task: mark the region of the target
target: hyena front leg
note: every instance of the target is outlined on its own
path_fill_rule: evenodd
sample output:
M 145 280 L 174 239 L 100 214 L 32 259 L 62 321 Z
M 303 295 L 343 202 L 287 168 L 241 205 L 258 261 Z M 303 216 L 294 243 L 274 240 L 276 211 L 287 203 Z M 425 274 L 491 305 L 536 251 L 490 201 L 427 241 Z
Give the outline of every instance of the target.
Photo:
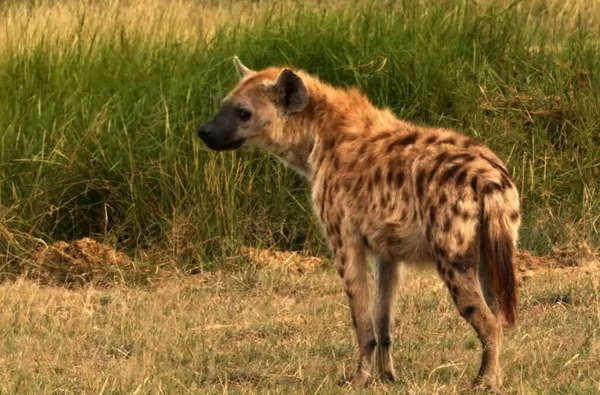
M 352 321 L 355 329 L 359 351 L 359 358 L 356 373 L 348 380 L 344 380 L 356 385 L 364 385 L 369 380 L 373 354 L 377 341 L 375 336 L 372 318 L 367 273 L 367 263 L 364 245 L 360 237 L 349 236 L 343 239 L 343 245 L 336 240 L 338 244 L 335 254 L 336 265 L 343 282 L 350 307 Z
M 377 370 L 381 377 L 392 381 L 396 380 L 391 350 L 392 340 L 390 332 L 393 321 L 393 308 L 401 275 L 402 264 L 393 261 L 381 259 L 377 259 L 375 267 L 375 295 L 374 312 L 375 324 L 378 342 L 377 347 Z

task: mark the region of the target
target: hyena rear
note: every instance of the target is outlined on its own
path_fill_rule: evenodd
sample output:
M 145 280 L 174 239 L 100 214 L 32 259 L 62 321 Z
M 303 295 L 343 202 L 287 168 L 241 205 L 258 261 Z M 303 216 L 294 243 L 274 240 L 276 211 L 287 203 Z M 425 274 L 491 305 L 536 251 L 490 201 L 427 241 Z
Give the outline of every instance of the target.
M 259 71 L 249 70 L 234 57 L 234 63 L 241 79 L 224 101 L 219 112 L 198 130 L 200 138 L 213 150 L 226 150 L 249 146 L 259 147 L 277 156 L 305 177 L 311 185 L 314 209 L 328 238 L 348 299 L 359 348 L 358 368 L 350 381 L 363 385 L 374 372 L 380 377 L 394 380 L 390 330 L 393 306 L 403 264 L 434 264 L 447 286 L 460 314 L 473 326 L 483 346 L 481 366 L 474 383 L 494 387 L 501 386 L 500 358 L 502 327 L 514 325 L 517 317 L 517 290 L 513 262 L 520 223 L 518 192 L 504 164 L 488 147 L 466 136 L 447 129 L 423 127 L 400 121 L 387 109 L 377 109 L 358 91 L 335 88 L 302 71 L 274 67 Z M 367 258 L 374 256 L 376 277 L 373 305 L 370 300 L 367 276 Z

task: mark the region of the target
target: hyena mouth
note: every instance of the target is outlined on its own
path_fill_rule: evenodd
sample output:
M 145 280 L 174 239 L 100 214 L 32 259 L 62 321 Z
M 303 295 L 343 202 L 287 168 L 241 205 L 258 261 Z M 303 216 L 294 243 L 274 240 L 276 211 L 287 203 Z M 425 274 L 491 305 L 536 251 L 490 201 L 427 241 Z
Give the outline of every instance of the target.
M 225 138 L 225 136 L 213 133 L 207 132 L 205 128 L 201 127 L 198 132 L 198 136 L 211 150 L 218 151 L 234 150 L 240 148 L 246 142 L 246 138 L 239 138 L 235 139 Z
M 211 139 L 207 139 L 201 138 L 207 146 L 209 148 L 214 151 L 222 151 L 235 150 L 243 146 L 245 142 L 245 139 L 240 139 L 225 143 L 216 141 Z

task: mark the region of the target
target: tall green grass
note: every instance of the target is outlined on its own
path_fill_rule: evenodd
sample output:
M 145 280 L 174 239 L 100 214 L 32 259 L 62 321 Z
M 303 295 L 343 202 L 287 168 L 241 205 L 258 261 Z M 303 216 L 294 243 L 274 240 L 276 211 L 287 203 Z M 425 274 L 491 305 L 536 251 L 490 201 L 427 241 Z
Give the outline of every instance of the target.
M 90 236 L 104 240 L 130 252 L 161 251 L 184 269 L 228 264 L 240 244 L 325 251 L 311 210 L 306 186 L 301 178 L 272 158 L 258 152 L 210 153 L 196 138 L 196 128 L 211 116 L 236 78 L 230 59 L 235 54 L 254 69 L 284 62 L 315 73 L 330 84 L 359 86 L 377 105 L 391 107 L 399 117 L 416 122 L 456 128 L 487 143 L 506 160 L 522 194 L 524 221 L 520 246 L 542 253 L 554 245 L 580 241 L 598 244 L 600 209 L 600 127 L 599 123 L 600 61 L 597 31 L 584 22 L 568 23 L 548 12 L 540 0 L 527 3 L 494 2 L 479 8 L 468 1 L 404 1 L 334 11 L 299 6 L 277 11 L 248 28 L 232 23 L 192 42 L 179 39 L 176 34 L 152 40 L 125 30 L 99 36 L 82 28 L 73 32 L 72 40 L 43 40 L 27 49 L 14 46 L 0 53 L 0 250 L 4 262 L 14 267 L 26 253 L 41 243 Z

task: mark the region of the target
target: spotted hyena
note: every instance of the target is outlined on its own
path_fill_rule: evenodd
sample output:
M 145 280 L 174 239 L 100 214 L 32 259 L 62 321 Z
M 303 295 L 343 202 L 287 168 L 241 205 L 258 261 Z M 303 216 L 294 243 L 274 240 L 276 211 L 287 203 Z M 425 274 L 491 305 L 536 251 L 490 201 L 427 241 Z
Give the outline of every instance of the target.
M 520 223 L 518 192 L 504 164 L 490 149 L 478 141 L 452 130 L 420 126 L 397 119 L 389 109 L 377 109 L 357 90 L 335 88 L 302 71 L 273 67 L 258 71 L 249 70 L 235 56 L 234 61 L 240 80 L 213 119 L 200 127 L 199 136 L 209 148 L 219 151 L 255 146 L 274 154 L 306 178 L 311 187 L 313 204 L 335 257 L 335 263 L 344 285 L 359 346 L 358 368 L 350 381 L 364 385 L 372 374 L 392 380 L 396 378 L 392 362 L 390 329 L 394 302 L 403 264 L 434 265 L 447 286 L 460 314 L 473 326 L 483 346 L 481 366 L 474 383 L 497 387 L 501 384 L 500 358 L 502 326 L 514 326 L 517 316 L 517 289 L 513 262 Z M 375 277 L 374 303 L 370 302 L 367 269 L 367 256 L 374 257 Z

